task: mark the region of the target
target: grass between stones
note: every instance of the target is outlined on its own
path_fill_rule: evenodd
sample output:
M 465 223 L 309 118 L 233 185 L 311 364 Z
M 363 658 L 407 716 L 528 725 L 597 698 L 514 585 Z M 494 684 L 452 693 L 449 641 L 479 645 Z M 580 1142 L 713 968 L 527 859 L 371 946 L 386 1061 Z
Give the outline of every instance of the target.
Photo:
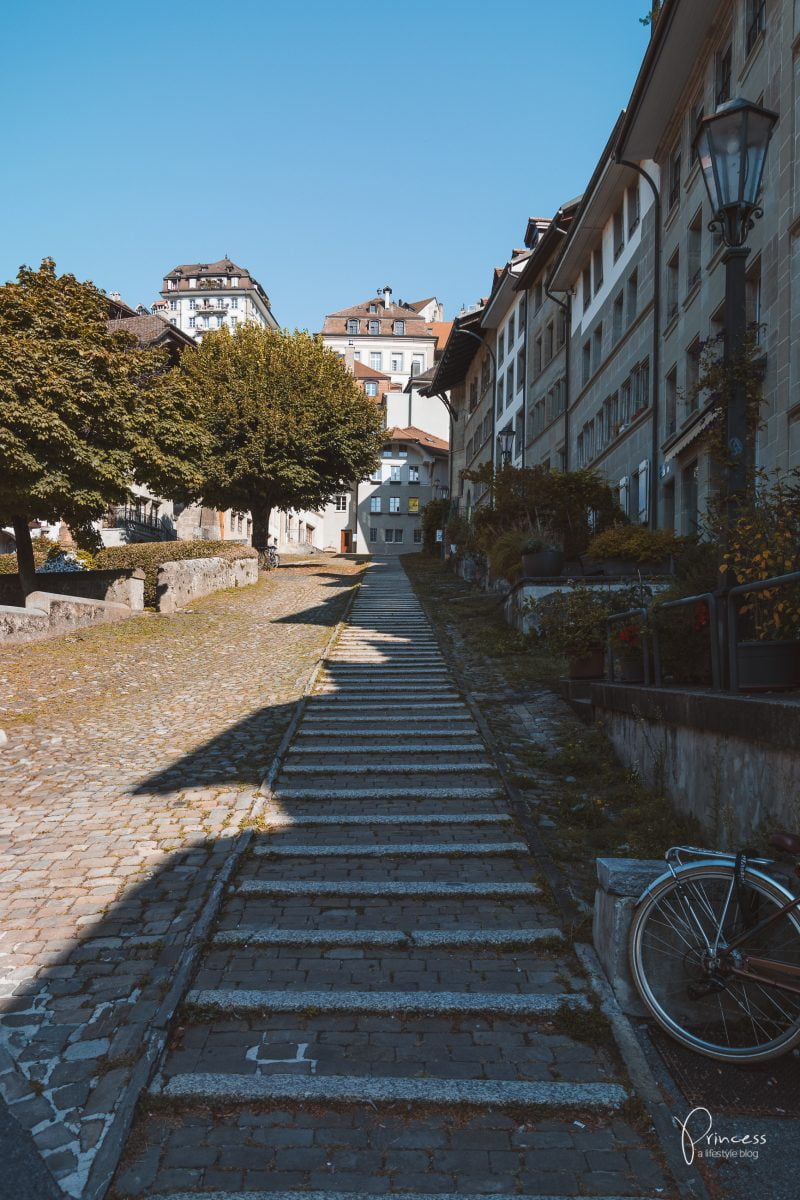
M 404 567 L 452 655 L 464 681 L 471 689 L 507 761 L 510 778 L 530 806 L 546 846 L 576 894 L 591 902 L 596 885 L 596 857 L 660 858 L 667 847 L 678 842 L 696 842 L 701 833 L 695 820 L 676 813 L 662 790 L 645 786 L 639 777 L 620 763 L 602 729 L 586 727 L 555 692 L 566 665 L 534 636 L 525 636 L 507 626 L 497 595 L 481 593 L 445 569 L 440 561 L 422 554 L 404 556 Z M 519 711 L 525 707 L 535 727 L 535 737 Z

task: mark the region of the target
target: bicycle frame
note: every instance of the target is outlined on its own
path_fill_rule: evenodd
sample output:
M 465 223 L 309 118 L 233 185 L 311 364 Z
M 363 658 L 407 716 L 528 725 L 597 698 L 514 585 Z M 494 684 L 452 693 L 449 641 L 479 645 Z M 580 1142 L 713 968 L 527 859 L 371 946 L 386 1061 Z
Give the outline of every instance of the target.
M 800 908 L 800 895 L 789 899 L 780 909 L 745 930 L 727 944 L 721 955 L 725 963 L 724 972 L 800 995 L 800 966 L 784 963 L 777 960 L 744 955 L 742 967 L 730 961 L 730 954 L 755 935 L 760 934 L 790 912 Z M 682 864 L 680 857 L 681 852 L 712 860 L 722 860 L 731 866 L 733 872 L 730 888 L 717 937 L 722 927 L 733 892 L 741 883 L 747 866 L 753 864 L 768 865 L 775 861 L 770 859 L 749 859 L 742 853 L 736 855 L 687 846 L 671 848 L 665 855 L 669 871 L 679 884 Z M 778 975 L 784 975 L 796 978 L 798 982 L 794 983 L 768 975 L 759 974 L 759 971 L 771 971 Z M 760 872 L 754 872 L 774 885 L 775 881 Z M 693 918 L 702 932 L 702 926 L 692 911 Z M 678 862 L 677 870 L 672 862 Z M 712 949 L 717 952 L 716 943 Z

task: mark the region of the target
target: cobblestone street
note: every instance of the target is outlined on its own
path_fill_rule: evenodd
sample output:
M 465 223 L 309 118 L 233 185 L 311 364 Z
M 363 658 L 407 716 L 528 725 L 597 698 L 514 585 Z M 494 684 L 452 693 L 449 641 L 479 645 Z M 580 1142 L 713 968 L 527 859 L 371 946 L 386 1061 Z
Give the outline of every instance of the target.
M 274 1200 L 290 1194 L 328 1200 L 376 1195 L 529 1197 L 674 1197 L 629 1080 L 520 827 L 469 705 L 457 686 L 428 620 L 397 561 L 373 565 L 305 708 L 247 853 L 239 860 L 172 1030 L 169 1048 L 143 1100 L 111 1194 L 131 1200 L 148 1197 Z
M 0 752 L 0 826 L 2 833 L 0 965 L 0 1088 L 19 1124 L 32 1131 L 50 1169 L 70 1195 L 80 1195 L 112 1123 L 116 1105 L 158 1022 L 185 941 L 251 807 L 258 787 L 360 568 L 354 562 L 322 558 L 280 571 L 241 591 L 218 593 L 169 618 L 153 615 L 0 652 L 0 724 L 9 739 Z

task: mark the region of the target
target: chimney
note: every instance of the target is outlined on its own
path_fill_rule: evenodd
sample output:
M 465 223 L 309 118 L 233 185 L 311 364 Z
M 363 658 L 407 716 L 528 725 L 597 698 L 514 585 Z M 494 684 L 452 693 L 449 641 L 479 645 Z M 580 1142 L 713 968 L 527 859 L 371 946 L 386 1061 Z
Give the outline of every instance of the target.
M 392 290 L 390 286 L 386 285 L 383 289 L 384 305 L 385 308 L 388 309 L 392 306 L 391 295 L 392 297 Z
M 345 350 L 344 358 L 346 367 L 351 374 L 355 374 L 354 368 L 355 354 L 354 344 L 350 342 Z
M 109 299 L 115 302 L 121 302 L 121 294 L 117 291 L 113 291 L 108 294 L 109 295 Z

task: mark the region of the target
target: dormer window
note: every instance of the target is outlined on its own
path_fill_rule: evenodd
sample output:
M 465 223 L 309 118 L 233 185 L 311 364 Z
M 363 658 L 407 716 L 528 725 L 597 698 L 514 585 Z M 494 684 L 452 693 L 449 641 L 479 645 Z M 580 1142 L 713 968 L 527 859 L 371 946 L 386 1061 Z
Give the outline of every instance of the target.
M 401 320 L 394 321 L 394 334 L 400 336 L 405 336 L 405 321 Z
M 371 303 L 368 308 L 369 313 L 377 313 L 377 305 L 373 303 Z
M 192 288 L 196 288 L 197 286 L 197 279 L 193 277 L 189 279 L 189 287 Z
M 167 279 L 167 290 L 174 290 L 176 286 L 175 280 L 171 279 Z
M 348 319 L 347 324 L 347 333 L 351 335 L 355 335 L 359 334 L 360 328 L 360 322 L 356 319 Z
M 369 335 L 378 335 L 380 332 L 380 320 L 369 320 Z

